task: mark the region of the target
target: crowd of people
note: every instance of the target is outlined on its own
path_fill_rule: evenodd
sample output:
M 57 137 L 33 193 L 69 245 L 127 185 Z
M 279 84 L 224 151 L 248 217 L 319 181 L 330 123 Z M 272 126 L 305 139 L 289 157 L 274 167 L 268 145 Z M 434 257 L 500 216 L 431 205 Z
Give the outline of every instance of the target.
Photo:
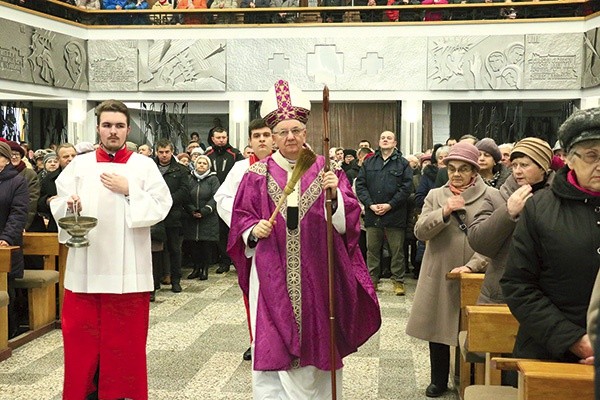
M 406 295 L 405 278 L 410 269 L 417 283 L 405 333 L 429 343 L 431 381 L 425 392 L 428 397 L 442 396 L 448 389 L 451 346 L 458 346 L 459 308 L 458 282 L 446 279 L 446 273 L 486 273 L 479 304 L 507 304 L 520 325 L 513 356 L 593 364 L 599 305 L 589 299 L 600 297 L 600 280 L 595 283 L 600 259 L 600 109 L 576 111 L 560 128 L 555 146 L 532 136 L 515 143 L 496 144 L 493 139 L 465 135 L 418 154 L 402 155 L 394 132 L 383 131 L 374 150 L 369 140 L 361 140 L 356 147 L 332 148 L 328 158 L 318 156 L 286 195 L 282 193 L 306 147 L 306 124 L 311 106 L 298 90 L 291 102 L 281 101 L 295 88 L 281 80 L 263 103 L 262 117 L 249 123 L 248 146 L 241 152 L 230 145 L 227 131 L 217 119 L 205 145 L 195 131 L 181 154 L 168 139 L 138 145 L 126 141 L 130 130 L 129 112 L 121 102 L 106 101 L 97 108 L 99 143 L 61 144 L 55 148 L 32 151 L 26 143 L 0 142 L 0 246 L 22 244 L 22 231 L 60 232 L 55 220 L 72 212 L 98 217 L 98 225 L 90 234 L 91 247 L 69 251 L 62 324 L 65 347 L 65 398 L 84 398 L 95 391 L 104 396 L 146 398 L 145 353 L 149 305 L 163 285 L 180 294 L 183 267 L 192 270 L 185 278 L 208 280 L 210 264 L 219 264 L 216 273 L 227 273 L 234 265 L 247 309 L 251 345 L 243 359 L 252 360 L 255 398 L 285 392 L 289 398 L 326 398 L 333 391 L 328 370 L 335 368 L 337 379 L 342 380 L 342 360 L 377 331 L 381 323 L 377 295 L 381 279 L 392 279 L 394 295 Z M 336 304 L 338 337 L 336 359 L 328 358 L 328 343 L 319 332 L 327 331 L 327 269 L 322 267 L 329 251 L 335 251 L 335 295 L 345 301 Z M 8 284 L 10 298 L 17 296 L 11 282 L 23 275 L 23 256 L 15 255 Z M 17 335 L 22 316 L 9 307 L 10 336 Z M 136 360 L 128 369 L 107 348 Z M 327 250 L 327 219 L 333 226 L 333 247 Z M 98 344 L 90 331 L 112 331 Z M 332 215 L 327 218 L 324 206 L 331 195 Z M 117 334 L 127 323 L 127 341 Z M 122 383 L 129 379 L 139 383 L 130 387 Z
M 87 10 L 152 10 L 158 13 L 144 14 L 112 15 L 99 17 L 90 15 L 76 17 L 79 21 L 89 24 L 135 25 L 208 24 L 229 24 L 238 22 L 234 13 L 180 13 L 176 11 L 209 9 L 222 10 L 238 8 L 291 8 L 300 6 L 299 0 L 119 0 L 61 0 L 66 3 Z M 378 22 L 460 20 L 533 18 L 552 17 L 570 17 L 591 14 L 592 6 L 585 5 L 581 11 L 574 7 L 569 8 L 552 6 L 527 9 L 521 16 L 518 8 L 512 7 L 461 9 L 427 10 L 413 8 L 404 10 L 360 10 L 358 14 L 361 22 Z M 434 8 L 438 5 L 486 3 L 506 3 L 505 0 L 355 0 L 352 4 L 360 7 L 383 6 L 403 6 L 428 5 Z M 302 21 L 301 14 L 290 12 L 244 12 L 243 22 L 247 24 L 292 23 Z M 320 13 L 321 21 L 325 23 L 342 23 L 347 17 L 345 11 L 325 11 Z M 9 0 L 13 3 L 44 12 L 43 2 L 36 0 Z M 324 7 L 348 7 L 350 3 L 343 0 L 321 0 L 316 3 Z

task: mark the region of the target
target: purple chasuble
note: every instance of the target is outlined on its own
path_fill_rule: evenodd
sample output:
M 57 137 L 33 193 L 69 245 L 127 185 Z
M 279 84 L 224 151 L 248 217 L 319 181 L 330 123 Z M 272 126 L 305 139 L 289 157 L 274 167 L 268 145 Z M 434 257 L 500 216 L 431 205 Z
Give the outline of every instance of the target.
M 294 367 L 314 366 L 322 370 L 330 370 L 327 247 L 325 211 L 325 196 L 320 175 L 325 159 L 321 155 L 301 179 L 298 201 L 299 224 L 297 230 L 286 229 L 286 203 L 277 217 L 272 233 L 268 238 L 259 240 L 254 257 L 260 285 L 257 308 L 254 369 L 265 371 L 287 370 Z M 341 235 L 334 230 L 337 368 L 342 367 L 342 358 L 354 352 L 379 329 L 381 322 L 380 310 L 372 282 L 358 246 L 360 207 L 342 170 L 338 170 L 339 186 L 344 202 L 346 221 L 346 234 Z M 252 165 L 240 184 L 234 201 L 228 251 L 236 267 L 240 286 L 245 295 L 249 295 L 250 265 L 247 261 L 242 234 L 261 219 L 269 219 L 287 181 L 287 173 L 270 157 Z

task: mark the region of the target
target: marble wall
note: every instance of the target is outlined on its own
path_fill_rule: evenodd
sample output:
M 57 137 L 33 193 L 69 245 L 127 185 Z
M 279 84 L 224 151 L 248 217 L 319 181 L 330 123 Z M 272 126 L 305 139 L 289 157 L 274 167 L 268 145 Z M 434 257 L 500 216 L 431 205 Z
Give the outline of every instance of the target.
M 377 39 L 366 37 L 228 39 L 84 40 L 0 19 L 3 29 L 0 33 L 0 78 L 66 88 L 104 92 L 114 91 L 141 92 L 263 91 L 278 78 L 289 78 L 304 90 L 319 90 L 325 81 L 335 91 L 388 91 L 545 90 L 563 90 L 597 86 L 600 82 L 600 35 L 597 29 L 583 34 L 578 33 L 477 36 L 406 37 L 382 37 Z

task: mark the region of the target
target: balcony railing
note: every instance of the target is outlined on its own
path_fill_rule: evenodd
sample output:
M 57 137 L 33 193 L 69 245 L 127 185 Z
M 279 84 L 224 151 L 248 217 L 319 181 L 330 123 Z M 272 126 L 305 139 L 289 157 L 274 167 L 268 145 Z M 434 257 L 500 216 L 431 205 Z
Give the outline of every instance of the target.
M 271 26 L 275 24 L 283 26 L 290 26 L 290 22 L 303 24 L 321 24 L 327 21 L 337 25 L 366 22 L 389 25 L 431 23 L 463 23 L 467 21 L 488 22 L 515 22 L 534 19 L 580 19 L 600 10 L 600 0 L 565 0 L 510 2 L 416 5 L 366 6 L 259 8 L 195 9 L 153 10 L 97 10 L 83 9 L 57 0 L 35 1 L 30 0 L 19 6 L 19 0 L 0 0 L 15 7 L 25 7 L 61 20 L 93 26 L 143 26 L 147 25 L 213 27 L 225 24 L 247 25 L 255 27 L 259 25 Z M 398 13 L 398 21 L 391 21 L 388 15 L 393 17 Z

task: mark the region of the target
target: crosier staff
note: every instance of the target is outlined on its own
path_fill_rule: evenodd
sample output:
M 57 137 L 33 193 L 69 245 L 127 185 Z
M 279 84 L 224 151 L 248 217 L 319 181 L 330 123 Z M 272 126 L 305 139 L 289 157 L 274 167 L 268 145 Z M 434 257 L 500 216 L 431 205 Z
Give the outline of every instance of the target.
M 329 315 L 330 325 L 330 364 L 332 395 L 332 399 L 337 399 L 336 390 L 336 355 L 335 304 L 334 271 L 334 249 L 333 245 L 332 202 L 332 188 L 326 188 L 326 207 L 327 237 L 328 267 Z M 328 172 L 330 168 L 329 151 L 330 147 L 329 130 L 329 120 L 328 116 L 329 110 L 329 90 L 326 84 L 323 90 L 323 121 L 324 125 L 323 136 L 323 151 L 326 161 L 324 167 L 324 172 Z

